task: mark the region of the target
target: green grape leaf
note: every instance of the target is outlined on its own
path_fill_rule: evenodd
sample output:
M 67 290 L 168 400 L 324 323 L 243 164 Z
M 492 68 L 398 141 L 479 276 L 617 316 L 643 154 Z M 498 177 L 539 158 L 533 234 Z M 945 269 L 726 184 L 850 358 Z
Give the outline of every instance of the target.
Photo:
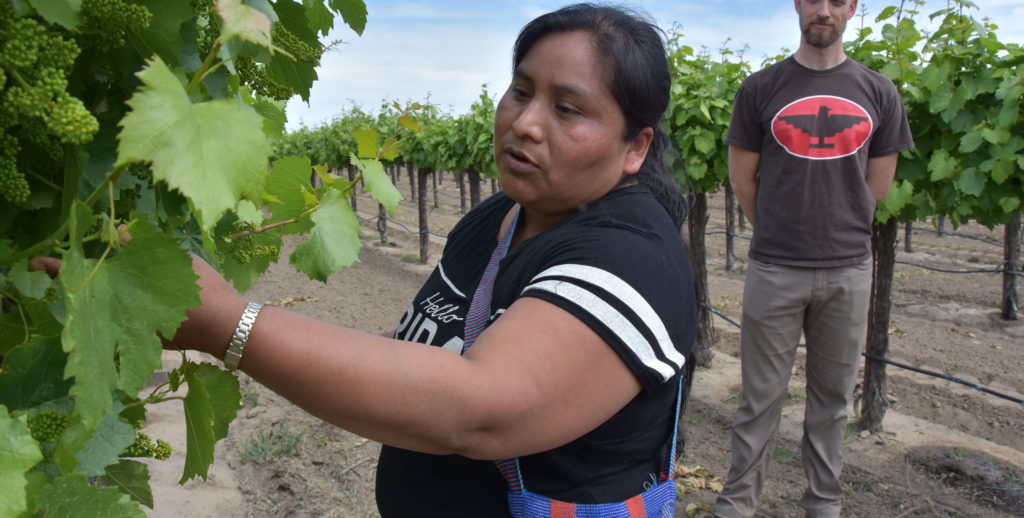
M 968 153 L 975 150 L 984 142 L 984 138 L 980 132 L 972 132 L 964 135 L 960 140 L 960 146 L 959 151 L 962 153 Z
M 1014 162 L 1010 159 L 999 159 L 994 162 L 991 173 L 991 177 L 996 184 L 1003 184 L 1014 172 Z
M 216 9 L 223 21 L 221 33 L 219 37 L 220 41 L 225 42 L 236 36 L 243 40 L 248 41 L 269 49 L 274 49 L 271 36 L 272 21 L 270 17 L 262 11 L 243 4 L 240 0 L 216 0 Z
M 57 442 L 52 456 L 52 460 L 64 474 L 70 474 L 75 472 L 79 461 L 77 455 L 87 441 L 91 437 L 92 433 L 82 421 L 81 416 L 72 414 L 69 418 L 69 423 Z
M 241 200 L 238 205 L 237 210 L 238 219 L 252 226 L 261 226 L 265 218 L 262 210 L 249 200 Z
M 976 168 L 971 167 L 961 171 L 955 183 L 959 191 L 972 196 L 980 196 L 985 189 L 985 185 L 987 180 L 985 175 Z
M 273 8 L 279 17 L 279 22 L 293 35 L 301 41 L 315 48 L 319 47 L 320 43 L 315 30 L 311 28 L 306 12 L 306 8 L 303 4 L 295 2 L 294 0 L 277 0 L 274 4 Z
M 377 132 L 371 129 L 359 129 L 352 132 L 352 136 L 356 140 L 357 146 L 357 154 L 359 158 L 376 158 L 378 149 L 378 142 L 379 136 Z
M 422 126 L 416 122 L 414 118 L 410 115 L 406 114 L 407 115 L 400 116 L 398 119 L 399 124 L 404 128 L 414 131 L 422 131 Z
M 59 278 L 65 291 L 67 314 L 62 340 L 68 359 L 65 376 L 77 380 L 70 391 L 76 400 L 76 413 L 80 414 L 88 428 L 93 429 L 111 408 L 110 392 L 116 387 L 132 395 L 142 389 L 154 370 L 160 367 L 162 347 L 156 332 L 171 337 L 185 317 L 185 311 L 200 304 L 191 258 L 172 237 L 159 234 L 142 219 L 133 223 L 133 239 L 116 254 L 101 261 L 84 258 L 80 242 L 91 221 L 90 208 L 77 201 L 70 220 L 73 246 L 66 256 Z
M 367 21 L 367 9 L 364 0 L 329 0 L 329 4 L 333 10 L 340 12 L 345 23 L 354 31 L 361 36 L 365 28 Z
M 16 418 L 11 418 L 6 407 L 0 404 L 0 516 L 16 516 L 27 510 L 26 488 L 28 484 L 25 473 L 44 458 L 36 442 L 32 437 L 27 426 L 27 418 L 24 414 Z
M 106 467 L 118 462 L 118 458 L 123 451 L 134 442 L 136 431 L 127 423 L 118 417 L 119 412 L 124 407 L 117 401 L 112 412 L 105 415 L 98 428 L 91 435 L 76 454 L 78 463 L 74 471 L 92 476 L 103 475 Z
M 928 169 L 931 174 L 931 180 L 936 181 L 948 178 L 957 170 L 958 163 L 955 157 L 951 157 L 948 152 L 943 149 L 938 149 L 933 153 L 928 165 Z
M 323 2 L 319 0 L 302 0 L 306 10 L 306 16 L 310 27 L 317 31 L 321 35 L 326 36 L 334 26 L 334 16 Z
M 149 24 L 144 27 L 129 27 L 128 36 L 133 45 L 143 58 L 147 58 L 155 54 L 168 63 L 179 63 L 179 50 L 183 45 L 181 30 L 181 25 L 195 17 L 195 13 L 190 5 L 184 2 L 170 2 L 163 0 L 136 0 L 132 2 L 147 8 L 152 14 Z
M 914 203 L 914 187 L 913 183 L 908 181 L 896 180 L 890 189 L 886 197 L 877 204 L 876 216 L 880 222 L 885 222 L 891 217 L 898 215 L 903 208 Z
M 52 283 L 50 278 L 44 271 L 29 271 L 27 259 L 19 262 L 12 266 L 9 276 L 10 280 L 19 293 L 27 297 L 37 299 L 42 298 Z
M 211 364 L 198 364 L 195 370 L 195 378 L 201 381 L 205 391 L 210 397 L 210 403 L 212 411 L 212 427 L 214 440 L 219 441 L 227 436 L 229 424 L 236 418 L 237 412 L 241 405 L 241 395 L 239 382 L 237 377 L 229 371 L 221 369 Z
M 14 515 L 13 518 L 38 518 L 36 511 L 38 507 L 39 497 L 45 489 L 49 486 L 50 482 L 45 473 L 38 471 L 33 471 L 25 474 L 27 483 L 25 487 L 26 505 L 26 509 L 23 513 Z
M 345 196 L 337 189 L 328 189 L 323 197 L 317 210 L 311 217 L 314 224 L 307 241 L 298 245 L 290 257 L 290 261 L 296 270 L 307 274 L 310 278 L 324 282 L 331 275 L 341 268 L 349 266 L 358 260 L 358 251 L 361 244 L 359 237 L 360 227 L 359 220 Z
M 127 103 L 133 109 L 122 119 L 117 166 L 139 161 L 152 162 L 153 178 L 163 181 L 189 198 L 200 215 L 206 229 L 211 228 L 225 211 L 233 209 L 241 196 L 258 199 L 266 176 L 270 145 L 261 129 L 263 120 L 252 108 L 237 100 L 217 100 L 193 104 L 179 81 L 161 59 L 155 58 L 137 75 L 144 85 Z
M 1010 132 L 1004 128 L 986 128 L 981 131 L 981 136 L 990 143 L 998 145 L 1007 143 L 1011 136 Z
M 1005 213 L 1011 214 L 1017 211 L 1021 206 L 1021 198 L 1014 196 L 1008 196 L 1000 199 L 998 203 Z
M 82 0 L 28 0 L 29 2 L 44 19 L 49 22 L 58 24 L 70 30 L 76 30 L 81 23 L 81 8 Z
M 288 88 L 308 103 L 311 85 L 318 79 L 315 67 L 312 63 L 296 60 L 289 56 L 279 53 L 275 53 L 269 62 L 265 66 L 267 77 L 273 81 Z
M 186 421 L 186 458 L 182 476 L 178 483 L 182 484 L 197 476 L 206 479 L 208 471 L 214 460 L 214 446 L 218 438 L 218 433 L 226 424 L 221 423 L 225 416 L 218 412 L 214 405 L 214 399 L 221 396 L 212 392 L 206 381 L 212 376 L 207 371 L 216 367 L 186 362 L 181 368 L 188 386 L 188 392 L 184 400 L 184 410 Z M 240 396 L 235 396 L 235 400 L 240 400 Z M 225 383 L 221 383 L 216 386 L 221 387 Z
M 311 191 L 310 180 L 312 169 L 309 159 L 304 157 L 285 157 L 274 162 L 265 187 L 266 193 L 275 199 L 268 204 L 273 217 L 272 221 L 277 222 L 298 217 L 308 210 L 303 193 Z M 312 225 L 308 218 L 303 218 L 298 222 L 285 226 L 281 230 L 287 233 L 302 233 L 308 230 Z
M 86 476 L 80 473 L 56 479 L 40 496 L 39 504 L 46 516 L 66 517 L 145 518 L 145 513 L 126 495 L 120 493 L 118 489 L 108 487 L 102 488 L 90 485 Z
M 360 159 L 353 155 L 350 158 L 351 163 L 362 172 L 366 191 L 370 192 L 373 198 L 384 206 L 389 215 L 393 216 L 402 196 L 391 182 L 381 163 L 372 159 Z
M 21 410 L 37 406 L 43 403 L 67 396 L 71 383 L 63 378 L 66 360 L 58 339 L 36 337 L 30 342 L 15 348 L 7 353 L 3 361 L 4 370 L 0 372 L 0 405 L 5 405 L 12 410 Z
M 285 111 L 285 101 L 276 101 L 264 98 L 259 98 L 249 104 L 263 117 L 263 130 L 264 134 L 271 137 L 280 135 L 284 133 L 286 127 L 287 117 Z
M 188 392 L 184 400 L 184 412 L 186 420 L 186 458 L 182 476 L 178 484 L 183 484 L 190 479 L 200 475 L 205 481 L 210 466 L 214 459 L 213 411 L 211 406 L 210 397 L 194 373 L 194 364 L 186 364 L 184 377 L 189 387 Z
M 154 504 L 152 491 L 149 484 L 150 477 L 147 465 L 137 461 L 125 459 L 121 459 L 118 463 L 107 467 L 102 479 L 107 486 L 114 487 L 140 504 L 152 509 Z

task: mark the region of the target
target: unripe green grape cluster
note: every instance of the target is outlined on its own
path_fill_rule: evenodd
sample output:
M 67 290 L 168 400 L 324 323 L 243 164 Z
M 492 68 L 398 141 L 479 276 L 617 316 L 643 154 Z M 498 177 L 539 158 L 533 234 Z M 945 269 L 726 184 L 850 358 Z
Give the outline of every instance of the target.
M 67 415 L 56 411 L 43 411 L 28 418 L 28 427 L 31 435 L 35 440 L 41 444 L 45 444 L 57 441 L 63 433 L 67 426 L 68 422 Z
M 140 432 L 133 443 L 121 453 L 120 457 L 133 457 L 154 458 L 158 460 L 166 460 L 171 454 L 173 450 L 165 441 L 158 439 L 154 442 L 148 435 Z
M 315 48 L 302 41 L 287 29 L 280 23 L 275 23 L 272 29 L 272 41 L 274 45 L 284 50 L 293 56 L 296 60 L 310 63 L 315 66 L 319 66 L 319 61 L 323 52 L 322 48 Z
M 276 258 L 280 252 L 280 246 L 268 245 L 257 243 L 252 235 L 247 235 L 232 240 L 228 245 L 228 251 L 235 260 L 241 264 L 247 264 L 253 261 L 261 258 L 272 257 Z
M 18 170 L 16 156 L 20 149 L 17 139 L 5 133 L 0 126 L 0 195 L 12 203 L 23 203 L 27 200 L 30 193 L 30 188 L 23 174 Z
M 235 59 L 235 66 L 242 83 L 247 85 L 255 92 L 263 96 L 278 100 L 288 100 L 296 93 L 289 88 L 276 82 L 268 77 L 263 65 L 255 62 L 252 58 L 243 56 Z M 275 46 L 289 53 L 295 60 L 307 63 L 315 67 L 319 66 L 323 50 L 320 46 L 314 47 L 301 40 L 279 23 L 275 23 L 272 29 L 272 41 Z
M 123 45 L 128 30 L 135 30 L 147 28 L 152 18 L 152 13 L 146 8 L 140 5 L 127 3 L 123 0 L 82 0 L 82 13 L 85 20 L 86 34 L 96 38 L 97 46 L 102 50 L 107 50 L 119 47 Z
M 98 122 L 79 100 L 69 94 L 67 76 L 80 52 L 77 43 L 48 28 L 33 17 L 16 17 L 9 3 L 5 2 L 0 6 L 0 111 L 0 141 L 3 145 L 0 154 L 0 197 L 11 203 L 24 203 L 30 195 L 30 187 L 18 162 L 18 153 L 25 147 L 16 136 L 22 136 L 41 146 L 55 159 L 61 152 L 55 143 L 34 133 L 40 125 L 52 139 L 64 144 L 86 144 L 100 128 Z

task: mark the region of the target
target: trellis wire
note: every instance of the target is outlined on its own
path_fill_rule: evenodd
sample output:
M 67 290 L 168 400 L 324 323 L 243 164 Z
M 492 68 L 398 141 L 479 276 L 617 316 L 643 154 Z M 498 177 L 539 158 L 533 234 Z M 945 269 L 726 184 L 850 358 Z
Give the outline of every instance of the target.
M 992 389 L 967 381 L 960 378 L 919 368 L 863 352 L 862 356 L 866 357 L 872 360 L 881 362 L 908 370 L 942 379 L 956 383 L 1020 404 L 1024 405 L 1024 399 L 1019 398 L 998 392 Z M 700 303 L 701 307 L 720 317 L 736 327 L 741 329 L 741 324 L 730 318 L 708 304 Z M 805 347 L 805 344 L 797 344 L 801 347 Z

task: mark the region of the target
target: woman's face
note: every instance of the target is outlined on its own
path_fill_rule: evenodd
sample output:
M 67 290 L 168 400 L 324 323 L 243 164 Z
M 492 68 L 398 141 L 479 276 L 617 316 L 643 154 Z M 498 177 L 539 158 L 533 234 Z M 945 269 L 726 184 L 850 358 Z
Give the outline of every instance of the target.
M 629 143 L 623 140 L 625 122 L 623 113 L 606 85 L 590 36 L 586 32 L 577 31 L 545 35 L 530 49 L 514 72 L 512 83 L 498 103 L 495 119 L 495 157 L 504 192 L 530 211 L 559 219 L 602 197 L 618 185 L 625 175 L 636 173 L 642 164 L 654 132 L 648 127 Z

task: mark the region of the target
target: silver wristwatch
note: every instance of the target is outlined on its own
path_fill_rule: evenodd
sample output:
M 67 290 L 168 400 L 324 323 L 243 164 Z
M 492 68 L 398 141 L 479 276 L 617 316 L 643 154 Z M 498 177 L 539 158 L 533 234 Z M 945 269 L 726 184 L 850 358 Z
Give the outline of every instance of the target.
M 249 301 L 242 314 L 235 330 L 230 340 L 228 348 L 224 358 L 225 365 L 231 370 L 237 369 L 243 353 L 243 350 L 248 340 L 251 331 L 262 305 L 258 303 Z

